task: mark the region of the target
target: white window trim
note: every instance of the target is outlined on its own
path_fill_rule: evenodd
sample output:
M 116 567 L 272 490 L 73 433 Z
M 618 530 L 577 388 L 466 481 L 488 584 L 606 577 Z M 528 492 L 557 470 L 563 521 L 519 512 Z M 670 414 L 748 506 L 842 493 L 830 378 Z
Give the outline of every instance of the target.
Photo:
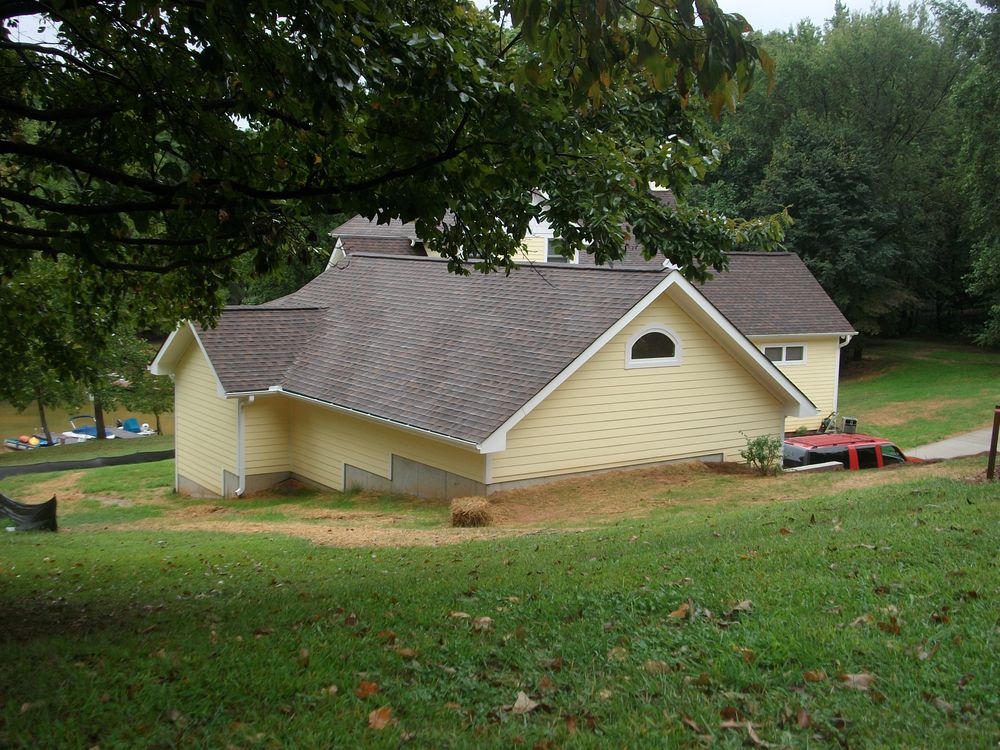
M 651 325 L 643 328 L 630 337 L 626 345 L 625 356 L 625 369 L 679 366 L 682 362 L 682 349 L 679 336 L 670 328 L 660 325 Z M 642 337 L 653 332 L 662 333 L 672 340 L 676 349 L 673 357 L 663 358 L 633 359 L 632 352 L 634 344 Z
M 765 344 L 761 346 L 761 352 L 765 354 L 765 358 L 767 358 L 765 351 L 768 348 L 780 348 L 782 351 L 782 357 L 778 360 L 772 360 L 772 364 L 786 366 L 797 366 L 807 364 L 808 358 L 808 348 L 806 343 L 789 342 L 791 343 L 773 344 Z M 803 356 L 801 360 L 786 360 L 786 352 L 789 347 L 801 347 L 803 351 Z

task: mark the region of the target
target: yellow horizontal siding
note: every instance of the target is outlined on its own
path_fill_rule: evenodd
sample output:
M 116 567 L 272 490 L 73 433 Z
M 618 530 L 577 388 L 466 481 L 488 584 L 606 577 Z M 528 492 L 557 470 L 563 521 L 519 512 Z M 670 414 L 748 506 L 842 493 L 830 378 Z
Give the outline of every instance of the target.
M 193 341 L 180 359 L 175 372 L 175 445 L 177 473 L 213 492 L 222 494 L 222 470 L 236 473 L 236 403 L 218 396 L 215 378 L 198 344 Z
M 343 491 L 344 463 L 349 464 L 387 479 L 391 478 L 391 458 L 393 454 L 480 482 L 484 481 L 485 458 L 471 449 L 465 449 L 411 433 L 406 431 L 300 401 L 293 401 L 291 405 L 291 470 L 304 478 Z
M 777 364 L 778 369 L 796 385 L 819 409 L 819 414 L 804 418 L 795 418 L 789 417 L 786 421 L 786 430 L 793 431 L 800 427 L 808 429 L 817 429 L 822 419 L 836 408 L 835 401 L 837 370 L 837 360 L 840 352 L 838 336 L 818 336 L 814 337 L 789 337 L 758 339 L 752 339 L 753 343 L 762 351 L 767 346 L 791 345 L 805 344 L 805 362 L 800 364 Z
M 741 430 L 749 435 L 776 434 L 781 427 L 782 407 L 742 366 L 665 295 L 652 304 L 507 434 L 507 451 L 493 455 L 491 482 L 504 482 L 668 460 L 687 456 L 722 453 L 727 460 L 739 460 L 739 451 L 746 445 Z M 625 369 L 625 350 L 630 338 L 644 328 L 656 324 L 669 327 L 679 338 L 681 362 L 679 366 Z
M 253 403 L 245 403 L 243 415 L 244 423 L 244 456 L 246 473 L 249 475 L 290 471 L 289 420 L 289 400 L 282 396 L 257 397 Z
M 545 263 L 547 259 L 547 240 L 543 237 L 526 237 L 523 242 L 522 250 L 517 259 L 518 260 L 524 262 Z

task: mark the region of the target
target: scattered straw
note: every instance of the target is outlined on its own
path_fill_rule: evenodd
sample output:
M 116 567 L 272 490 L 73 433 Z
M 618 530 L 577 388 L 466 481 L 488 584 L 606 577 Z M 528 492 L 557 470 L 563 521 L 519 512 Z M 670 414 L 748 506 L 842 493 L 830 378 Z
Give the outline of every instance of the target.
M 450 508 L 451 525 L 455 527 L 480 527 L 493 525 L 495 519 L 493 510 L 489 502 L 485 497 L 474 496 L 456 498 L 451 501 Z

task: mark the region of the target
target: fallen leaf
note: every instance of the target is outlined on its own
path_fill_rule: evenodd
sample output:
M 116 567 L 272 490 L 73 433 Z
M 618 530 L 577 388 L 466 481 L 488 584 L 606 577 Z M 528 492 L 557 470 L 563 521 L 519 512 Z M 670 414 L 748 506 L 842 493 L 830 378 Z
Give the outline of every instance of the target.
M 878 629 L 884 632 L 894 635 L 900 635 L 901 629 L 896 617 L 892 617 L 886 622 L 878 622 L 877 625 Z
M 734 706 L 725 706 L 720 711 L 720 715 L 723 720 L 734 722 L 742 722 L 743 717 L 738 709 Z
M 557 685 L 552 678 L 547 675 L 543 675 L 540 679 L 538 685 L 539 692 L 550 692 L 558 689 Z
M 827 674 L 821 670 L 811 670 L 803 673 L 804 680 L 808 682 L 821 682 L 827 679 Z
M 877 678 L 871 673 L 844 673 L 837 676 L 843 687 L 866 691 L 870 688 Z
M 510 708 L 511 712 L 516 715 L 524 715 L 534 710 L 539 704 L 531 699 L 527 694 L 520 690 L 517 695 L 515 702 Z
M 684 602 L 675 610 L 670 613 L 669 617 L 677 619 L 682 619 L 689 616 L 691 609 L 690 603 Z
M 349 626 L 355 626 L 358 622 L 358 618 L 356 614 L 352 612 L 344 618 L 344 625 Z
M 453 618 L 468 619 L 471 617 L 468 613 L 460 611 L 452 611 L 449 613 L 449 617 Z
M 755 663 L 757 657 L 755 653 L 751 649 L 745 648 L 739 648 L 740 652 L 742 655 L 743 659 L 746 664 L 751 665 Z
M 397 636 L 393 631 L 389 630 L 382 630 L 378 632 L 376 637 L 390 644 L 394 643 L 397 637 Z
M 771 747 L 771 745 L 760 738 L 756 733 L 753 726 L 749 721 L 746 725 L 747 727 L 748 735 L 753 744 L 758 747 Z
M 370 712 L 368 718 L 368 724 L 371 729 L 378 730 L 382 730 L 391 722 L 392 712 L 391 706 L 386 705 Z
M 797 720 L 796 722 L 798 727 L 803 729 L 808 728 L 811 724 L 811 718 L 806 709 L 800 708 L 797 714 Z
M 975 677 L 971 674 L 965 674 L 958 680 L 956 684 L 958 687 L 962 687 L 972 681 Z
M 308 649 L 302 648 L 299 653 L 298 658 L 298 664 L 304 668 L 309 666 L 310 662 L 310 653 Z
M 338 692 L 338 688 L 336 684 L 332 684 L 322 690 L 323 693 L 329 696 L 335 696 Z
M 359 685 L 355 690 L 355 695 L 361 699 L 365 699 L 379 691 L 379 683 L 362 680 Z
M 610 699 L 612 695 L 612 691 L 608 689 L 601 689 L 598 694 L 599 699 L 603 701 Z
M 269 635 L 274 633 L 274 629 L 269 626 L 261 626 L 254 631 L 254 635 L 259 638 L 263 636 Z
M 493 619 L 487 616 L 483 616 L 475 619 L 472 624 L 473 630 L 480 632 L 485 632 L 491 630 L 494 622 Z
M 563 665 L 563 657 L 559 656 L 554 658 L 543 661 L 543 665 L 549 669 L 555 672 L 561 672 Z
M 566 729 L 568 734 L 572 736 L 576 734 L 577 728 L 577 720 L 575 716 L 570 715 L 566 717 Z
M 416 652 L 413 648 L 397 647 L 395 650 L 397 654 L 401 657 L 405 659 L 412 659 L 416 657 Z
M 681 721 L 695 732 L 699 734 L 703 733 L 702 727 L 694 720 L 686 716 L 682 716 Z
M 651 659 L 645 661 L 643 665 L 643 670 L 650 674 L 665 674 L 672 671 L 669 664 L 661 660 L 655 660 Z
M 785 527 L 781 527 L 778 532 L 780 535 L 785 536 L 790 535 L 793 533 L 789 528 Z
M 927 702 L 934 706 L 945 713 L 952 713 L 954 709 L 953 705 L 941 698 L 924 692 L 923 696 Z
M 854 619 L 850 624 L 852 626 L 857 626 L 861 625 L 870 624 L 874 622 L 874 617 L 870 614 L 867 613 Z

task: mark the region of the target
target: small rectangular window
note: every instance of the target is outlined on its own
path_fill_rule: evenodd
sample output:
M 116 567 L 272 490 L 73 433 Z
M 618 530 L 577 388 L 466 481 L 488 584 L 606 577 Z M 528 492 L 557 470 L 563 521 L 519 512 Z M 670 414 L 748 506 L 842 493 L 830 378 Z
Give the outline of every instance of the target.
M 805 345 L 774 345 L 764 347 L 763 352 L 766 358 L 774 363 L 778 364 L 805 363 Z
M 557 238 L 551 238 L 547 240 L 546 263 L 569 263 L 574 261 L 561 254 L 565 248 L 565 244 L 564 240 Z

